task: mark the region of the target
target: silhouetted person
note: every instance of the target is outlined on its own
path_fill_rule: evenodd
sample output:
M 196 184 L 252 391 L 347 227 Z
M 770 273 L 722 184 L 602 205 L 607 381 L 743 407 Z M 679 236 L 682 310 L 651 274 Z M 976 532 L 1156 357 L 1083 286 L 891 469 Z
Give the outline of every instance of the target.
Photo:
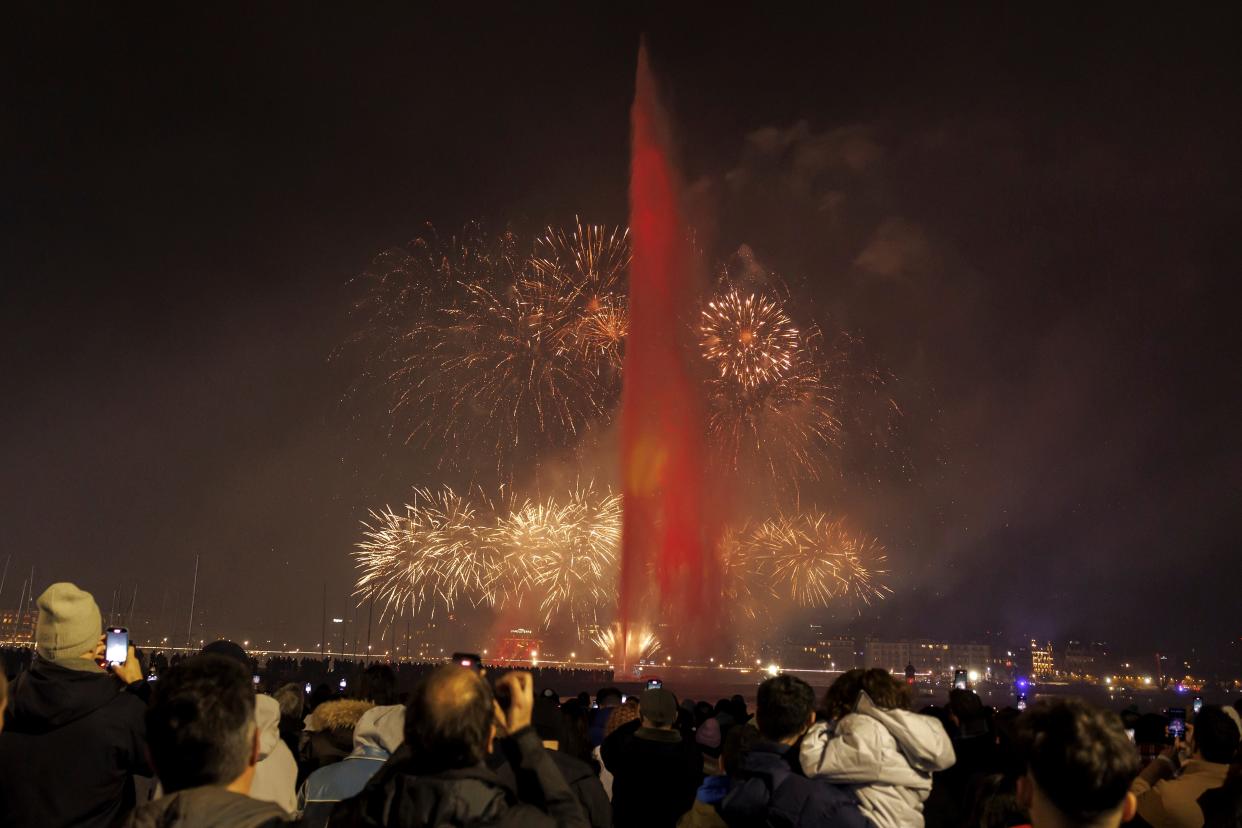
M 750 745 L 733 777 L 730 789 L 718 806 L 719 813 L 730 828 L 745 828 L 780 825 L 790 828 L 865 828 L 866 824 L 855 799 L 848 791 L 826 781 L 809 779 L 798 772 L 798 744 L 816 719 L 813 689 L 802 680 L 792 676 L 783 675 L 766 680 L 758 689 L 756 720 L 760 738 Z M 731 731 L 729 740 L 736 738 Z
M 165 795 L 139 807 L 126 822 L 127 828 L 226 828 L 267 828 L 285 822 L 287 815 L 277 804 L 249 797 L 260 752 L 260 734 L 255 719 L 255 697 L 251 673 L 236 661 L 220 655 L 206 654 L 186 659 L 170 669 L 159 681 L 146 720 L 151 756 Z
M 0 826 L 112 826 L 118 824 L 134 803 L 133 776 L 150 776 L 147 764 L 143 717 L 147 688 L 136 652 L 130 645 L 125 663 L 105 667 L 101 615 L 93 596 L 70 583 L 55 583 L 39 596 L 34 659 L 29 669 L 16 678 L 11 691 L 10 707 L 0 741 Z
M 1153 828 L 1202 828 L 1204 816 L 1197 800 L 1205 791 L 1222 786 L 1238 749 L 1239 731 L 1232 718 L 1219 706 L 1204 706 L 1197 717 L 1188 744 L 1190 757 L 1180 766 L 1180 776 L 1172 778 L 1178 767 L 1177 755 L 1173 746 L 1169 746 L 1143 770 L 1129 790 L 1138 798 L 1138 815 Z
M 1128 789 L 1139 767 L 1138 755 L 1125 733 L 1120 718 L 1114 713 L 1098 710 L 1077 699 L 1039 701 L 1021 717 L 1018 724 L 1019 738 L 1026 771 L 1018 781 L 1018 800 L 1029 811 L 1033 828 L 1114 828 L 1133 817 L 1136 809 L 1135 799 Z
M 579 804 L 530 724 L 534 699 L 530 674 L 511 672 L 500 679 L 496 687 L 507 707 L 502 723 L 514 744 L 520 767 L 534 776 L 544 807 L 519 801 L 513 788 L 484 763 L 497 735 L 497 716 L 492 691 L 476 672 L 449 664 L 432 671 L 415 689 L 406 711 L 404 746 L 375 776 L 359 796 L 336 805 L 328 824 L 334 826 L 383 826 L 387 828 L 419 828 L 439 826 L 562 828 L 589 828 Z
M 612 805 L 613 821 L 617 828 L 673 828 L 680 817 L 690 809 L 702 777 L 700 753 L 692 742 L 687 741 L 674 727 L 678 713 L 676 699 L 670 691 L 657 688 L 644 691 L 639 702 L 640 720 L 618 728 L 601 746 L 602 761 L 612 775 Z

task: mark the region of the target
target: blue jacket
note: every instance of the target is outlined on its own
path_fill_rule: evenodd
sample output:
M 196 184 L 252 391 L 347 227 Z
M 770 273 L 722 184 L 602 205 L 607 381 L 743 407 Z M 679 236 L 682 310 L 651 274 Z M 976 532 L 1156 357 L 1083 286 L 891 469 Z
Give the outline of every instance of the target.
M 790 762 L 797 762 L 797 750 L 788 746 L 767 742 L 758 742 L 747 754 L 729 792 L 718 806 L 719 813 L 730 828 L 868 828 L 868 823 L 861 813 L 856 799 L 849 791 L 824 780 L 807 778 L 796 772 Z
M 372 777 L 389 758 L 388 752 L 377 746 L 365 745 L 355 749 L 351 754 L 339 762 L 318 769 L 307 778 L 302 793 L 303 820 L 301 824 L 307 828 L 317 828 L 327 825 L 329 815 L 335 803 L 353 797 L 362 791 Z

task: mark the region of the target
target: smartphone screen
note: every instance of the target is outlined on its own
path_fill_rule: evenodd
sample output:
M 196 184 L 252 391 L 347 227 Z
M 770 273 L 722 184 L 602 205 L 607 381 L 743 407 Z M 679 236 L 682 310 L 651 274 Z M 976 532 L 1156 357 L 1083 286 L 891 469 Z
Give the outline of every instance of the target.
M 646 685 L 646 689 L 658 689 L 662 688 L 663 684 L 661 679 L 654 678 L 647 680 Z
M 1133 744 L 1136 740 L 1136 732 L 1134 728 L 1126 728 L 1125 731 L 1127 737 Z
M 112 664 L 121 664 L 127 661 L 129 640 L 126 628 L 115 627 L 107 629 L 105 645 L 105 661 Z
M 963 690 L 967 689 L 968 677 L 967 671 L 963 670 L 956 670 L 954 674 L 954 688 Z
M 1193 701 L 1192 707 L 1194 715 L 1198 715 L 1201 711 L 1203 705 L 1203 701 L 1201 697 L 1195 697 Z
M 257 687 L 261 682 L 260 676 L 256 673 L 253 677 L 253 684 Z
M 482 669 L 481 657 L 477 654 L 473 653 L 457 652 L 452 655 L 452 662 L 462 667 L 479 671 Z
M 1186 712 L 1185 708 L 1168 708 L 1169 723 L 1168 728 L 1168 736 L 1176 740 L 1184 740 L 1186 735 Z

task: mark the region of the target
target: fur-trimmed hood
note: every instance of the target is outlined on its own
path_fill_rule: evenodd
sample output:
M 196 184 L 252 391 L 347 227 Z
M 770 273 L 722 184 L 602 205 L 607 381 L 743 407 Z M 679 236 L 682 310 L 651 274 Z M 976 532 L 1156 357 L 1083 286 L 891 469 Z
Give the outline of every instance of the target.
M 343 699 L 324 702 L 315 708 L 311 715 L 306 729 L 312 731 L 335 730 L 346 730 L 352 733 L 363 713 L 375 706 L 372 701 Z

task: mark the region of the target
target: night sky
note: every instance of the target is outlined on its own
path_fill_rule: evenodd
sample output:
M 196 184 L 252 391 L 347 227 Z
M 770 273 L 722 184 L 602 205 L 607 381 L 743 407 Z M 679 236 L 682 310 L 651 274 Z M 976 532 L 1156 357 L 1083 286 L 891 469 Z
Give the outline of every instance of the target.
M 0 349 L 0 553 L 12 559 L 0 603 L 10 607 L 33 564 L 37 589 L 65 578 L 95 592 L 107 615 L 115 589 L 161 626 L 183 635 L 194 555 L 202 555 L 199 601 L 205 633 L 310 644 L 318 640 L 322 584 L 339 616 L 353 578 L 349 552 L 368 507 L 401 502 L 410 485 L 440 482 L 428 458 L 389 439 L 379 416 L 347 393 L 358 364 L 328 358 L 354 331 L 355 278 L 381 250 L 410 241 L 426 221 L 451 231 L 469 219 L 530 233 L 549 223 L 626 221 L 629 99 L 639 32 L 644 30 L 673 115 L 692 210 L 706 246 L 720 258 L 746 243 L 763 264 L 797 283 L 816 315 L 857 334 L 894 377 L 912 470 L 870 485 L 833 481 L 825 492 L 888 545 L 895 594 L 878 608 L 828 615 L 832 629 L 895 636 L 1103 638 L 1136 651 L 1197 646 L 1236 661 L 1240 474 L 1236 279 L 1242 211 L 1236 19 L 1064 10 L 1037 18 L 1008 13 L 845 9 L 767 17 L 698 5 L 675 15 L 524 4 L 514 11 L 404 5 L 316 10 L 301 4 L 181 9 L 24 4 L 4 12 Z

